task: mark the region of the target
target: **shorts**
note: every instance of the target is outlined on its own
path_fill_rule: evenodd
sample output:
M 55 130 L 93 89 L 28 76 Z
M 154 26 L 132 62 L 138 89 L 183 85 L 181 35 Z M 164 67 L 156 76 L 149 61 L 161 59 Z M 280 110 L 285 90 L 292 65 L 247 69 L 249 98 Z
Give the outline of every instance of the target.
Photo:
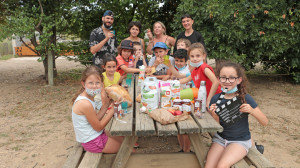
M 215 143 L 217 143 L 224 147 L 224 148 L 228 146 L 228 145 L 233 143 L 238 144 L 245 148 L 245 149 L 248 154 L 250 147 L 251 149 L 252 144 L 251 139 L 243 141 L 230 141 L 229 139 L 229 141 L 223 138 L 218 134 L 216 133 L 213 138 L 212 141 Z
M 94 153 L 101 153 L 105 146 L 108 140 L 108 136 L 106 134 L 104 130 L 103 133 L 94 139 L 86 143 L 81 143 L 82 147 L 83 145 L 84 150 Z

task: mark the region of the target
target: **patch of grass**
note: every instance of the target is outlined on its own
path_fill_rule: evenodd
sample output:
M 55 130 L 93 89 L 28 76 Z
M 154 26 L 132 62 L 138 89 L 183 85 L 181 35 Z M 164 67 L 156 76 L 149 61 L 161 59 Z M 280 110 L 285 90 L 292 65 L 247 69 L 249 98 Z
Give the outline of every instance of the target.
M 12 147 L 12 150 L 19 151 L 23 148 L 23 145 L 18 145 L 14 147 Z
M 83 69 L 73 69 L 73 70 L 61 72 L 58 72 L 58 74 L 56 78 L 55 77 L 55 82 L 58 83 L 73 82 L 75 82 L 80 81 Z
M 4 133 L 2 133 L 1 132 L 0 137 L 8 137 L 8 135 Z
M 14 55 L 3 55 L 5 56 L 1 56 L 0 59 L 1 60 L 7 60 L 11 58 L 14 58 Z M 18 57 L 16 54 L 15 58 Z

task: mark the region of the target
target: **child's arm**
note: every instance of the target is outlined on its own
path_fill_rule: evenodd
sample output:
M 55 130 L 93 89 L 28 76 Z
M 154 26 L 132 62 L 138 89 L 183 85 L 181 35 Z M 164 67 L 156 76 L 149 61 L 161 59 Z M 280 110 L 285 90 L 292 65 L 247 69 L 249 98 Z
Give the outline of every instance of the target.
M 212 83 L 212 84 L 209 94 L 208 92 L 207 102 L 206 100 L 206 105 L 207 109 L 209 107 L 209 103 L 211 100 L 211 99 L 215 94 L 219 85 L 219 82 L 215 75 L 209 68 L 205 68 L 204 71 L 205 75 L 209 78 Z
M 219 122 L 219 117 L 215 112 L 215 111 L 217 107 L 217 105 L 215 104 L 211 104 L 211 105 L 208 111 L 214 119 L 218 122 Z
M 135 68 L 129 68 L 125 65 L 121 65 L 120 67 L 124 72 L 129 73 L 138 73 L 141 71 L 139 69 Z
M 190 76 L 183 78 L 179 80 L 180 82 L 180 84 L 184 84 L 190 82 L 188 81 L 192 81 L 192 77 Z
M 137 57 L 136 55 L 134 62 L 134 67 L 137 67 L 137 63 L 139 59 L 138 55 Z
M 266 116 L 261 111 L 259 108 L 260 107 L 257 107 L 253 109 L 250 104 L 242 104 L 240 108 L 240 111 L 243 112 L 248 113 L 257 119 L 260 124 L 264 126 L 266 126 L 268 124 L 268 120 Z
M 186 74 L 180 74 L 171 63 L 169 59 L 168 62 L 169 63 L 165 66 L 168 66 L 170 71 L 171 71 L 171 74 L 176 77 L 179 78 L 185 78 L 186 76 Z
M 88 121 L 91 125 L 95 131 L 99 131 L 103 130 L 108 123 L 112 117 L 114 113 L 114 109 L 113 106 L 103 118 L 103 116 L 107 110 L 108 108 L 107 104 L 106 107 L 107 108 L 101 108 L 100 112 L 97 114 L 92 105 L 88 102 L 84 103 L 85 102 L 82 102 L 79 107 L 79 110 L 84 114 Z M 102 119 L 99 121 L 100 117 Z M 87 101 L 86 99 L 85 101 Z
M 126 74 L 122 76 L 120 76 L 120 78 L 118 82 L 119 85 L 121 85 L 123 80 L 127 77 L 127 74 Z
M 147 66 L 146 58 L 147 60 L 146 56 L 143 56 L 143 64 L 147 69 L 148 64 Z

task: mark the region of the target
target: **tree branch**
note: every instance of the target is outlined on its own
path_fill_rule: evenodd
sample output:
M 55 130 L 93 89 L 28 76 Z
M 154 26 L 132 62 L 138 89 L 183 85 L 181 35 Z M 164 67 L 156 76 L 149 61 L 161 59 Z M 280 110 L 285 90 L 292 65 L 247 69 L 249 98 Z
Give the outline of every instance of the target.
M 40 53 L 36 50 L 32 49 L 29 45 L 26 44 L 22 37 L 20 37 L 20 39 L 25 46 L 35 53 L 39 56 L 40 56 Z
M 42 33 L 43 32 L 39 29 L 41 25 L 42 21 L 42 16 L 44 13 L 42 5 L 40 0 L 38 0 L 39 2 L 40 7 L 41 11 L 41 15 L 39 23 L 35 26 L 35 28 L 41 35 Z

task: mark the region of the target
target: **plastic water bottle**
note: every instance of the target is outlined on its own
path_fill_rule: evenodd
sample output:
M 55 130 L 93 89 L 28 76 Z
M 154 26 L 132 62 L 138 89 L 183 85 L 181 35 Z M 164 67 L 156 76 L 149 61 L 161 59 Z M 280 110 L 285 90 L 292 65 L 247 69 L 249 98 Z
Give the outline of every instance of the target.
M 205 81 L 201 81 L 200 83 L 200 87 L 198 93 L 198 99 L 200 99 L 202 103 L 201 110 L 201 112 L 204 112 L 202 113 L 206 112 L 206 94 L 207 96 L 206 89 L 206 83 Z

